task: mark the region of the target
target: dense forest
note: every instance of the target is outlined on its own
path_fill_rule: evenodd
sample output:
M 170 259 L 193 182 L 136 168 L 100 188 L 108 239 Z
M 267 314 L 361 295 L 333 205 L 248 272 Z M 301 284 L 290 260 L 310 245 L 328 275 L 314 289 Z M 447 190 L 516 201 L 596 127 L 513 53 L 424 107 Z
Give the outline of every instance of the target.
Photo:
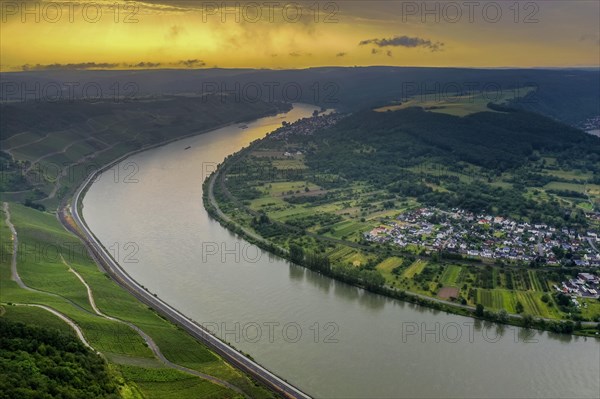
M 27 325 L 0 318 L 0 389 L 0 399 L 26 399 L 30 398 L 51 399 L 84 399 L 119 398 L 117 387 L 111 380 L 107 366 L 103 359 L 89 350 L 75 337 L 56 330 Z
M 527 86 L 537 88 L 534 92 L 513 101 L 514 107 L 537 112 L 575 126 L 587 118 L 598 116 L 600 108 L 598 89 L 600 82 L 600 74 L 597 70 L 573 69 L 544 70 L 540 69 L 501 69 L 443 68 L 372 66 L 368 67 L 323 67 L 287 70 L 222 69 L 119 71 L 35 71 L 7 74 L 5 91 L 0 86 L 0 93 L 5 100 L 22 99 L 21 90 L 10 91 L 14 86 L 30 88 L 37 84 L 43 87 L 51 85 L 65 86 L 69 82 L 79 82 L 82 86 L 97 85 L 102 88 L 101 93 L 112 98 L 115 93 L 115 84 L 121 89 L 121 95 L 133 95 L 133 91 L 124 89 L 134 87 L 136 95 L 143 96 L 161 93 L 234 93 L 240 101 L 251 102 L 259 98 L 268 102 L 275 100 L 279 101 L 311 103 L 345 112 L 356 112 L 360 110 L 388 104 L 392 101 L 404 101 L 409 97 L 435 92 L 449 94 L 458 90 L 471 92 L 477 98 L 484 96 L 492 101 L 496 94 L 518 92 Z
M 305 137 L 300 145 L 307 149 L 307 163 L 311 170 L 323 175 L 332 174 L 340 176 L 343 182 L 365 181 L 379 189 L 384 189 L 401 197 L 416 197 L 421 203 L 444 207 L 458 207 L 476 212 L 486 212 L 523 217 L 559 225 L 567 220 L 584 224 L 586 219 L 578 212 L 567 214 L 558 202 L 551 198 L 543 201 L 526 195 L 529 189 L 545 185 L 550 177 L 543 173 L 547 158 L 551 158 L 560 167 L 590 172 L 596 176 L 600 175 L 600 139 L 543 116 L 525 111 L 497 112 L 482 112 L 463 117 L 427 112 L 420 108 L 410 108 L 400 111 L 379 113 L 371 111 L 359 112 L 344 119 L 333 128 L 320 132 L 313 137 Z M 318 181 L 326 188 L 340 187 L 340 180 L 329 183 Z M 495 184 L 502 179 L 504 184 Z

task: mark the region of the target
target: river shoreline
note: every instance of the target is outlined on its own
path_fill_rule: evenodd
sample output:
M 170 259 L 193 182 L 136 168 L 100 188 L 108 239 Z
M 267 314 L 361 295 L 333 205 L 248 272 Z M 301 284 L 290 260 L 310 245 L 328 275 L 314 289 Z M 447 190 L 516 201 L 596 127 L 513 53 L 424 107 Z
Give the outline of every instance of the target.
M 526 325 L 522 316 L 518 314 L 508 314 L 508 320 L 504 321 L 498 320 L 493 312 L 485 311 L 483 315 L 477 315 L 475 307 L 426 296 L 385 286 L 375 288 L 366 286 L 360 282 L 347 279 L 337 275 L 332 270 L 328 273 L 318 270 L 313 270 L 305 264 L 294 263 L 330 278 L 340 281 L 376 294 L 426 307 L 431 309 L 443 311 L 461 316 L 529 329 L 535 329 L 541 331 L 556 332 L 551 329 L 553 323 L 572 330 L 566 334 L 595 338 L 600 341 L 600 336 L 596 335 L 595 331 L 590 333 L 576 329 L 575 322 L 535 317 L 530 325 Z M 235 234 L 239 235 L 247 241 L 274 255 L 282 258 L 292 263 L 292 261 L 287 250 L 276 246 L 267 239 L 249 231 L 244 227 L 237 223 L 222 212 L 219 206 L 214 193 L 214 185 L 219 178 L 219 174 L 238 158 L 242 156 L 259 142 L 255 142 L 226 158 L 210 176 L 203 182 L 203 201 L 206 211 L 223 227 Z M 600 324 L 594 322 L 582 322 L 580 326 L 590 328 L 596 327 Z
M 550 397 L 563 396 L 575 389 L 572 372 L 565 378 L 552 364 L 560 359 L 561 365 L 588 365 L 576 375 L 595 386 L 596 365 L 591 362 L 598 343 L 570 335 L 556 335 L 493 324 L 374 294 L 291 263 L 244 240 L 219 224 L 206 210 L 201 199 L 207 192 L 202 189 L 204 178 L 228 157 L 281 125 L 284 114 L 250 123 L 247 130 L 231 127 L 136 155 L 127 160 L 139 164 L 138 184 L 114 184 L 110 175 L 97 179 L 85 194 L 83 214 L 89 226 L 105 247 L 131 240 L 140 244 L 139 263 L 121 263 L 127 273 L 185 316 L 204 326 L 221 326 L 215 333 L 277 374 L 288 378 L 302 390 L 318 397 L 390 397 L 485 397 L 487 392 L 504 397 L 538 397 L 543 391 Z M 535 382 L 513 368 L 501 379 L 480 371 L 491 355 L 506 368 L 522 355 L 519 364 L 528 369 L 534 368 Z M 429 330 L 438 328 L 440 343 L 432 336 L 409 336 L 405 330 L 411 326 Z M 301 104 L 285 120 L 307 117 L 313 112 L 313 107 Z M 303 333 L 298 343 L 282 335 L 285 326 L 296 327 Z M 245 336 L 244 330 L 258 326 L 276 325 L 273 335 L 268 327 L 262 327 L 262 338 L 254 339 L 254 332 Z M 328 343 L 324 326 L 336 325 L 336 343 Z M 462 330 L 462 338 L 457 341 L 443 334 L 456 326 Z M 388 368 L 372 372 L 374 364 L 389 364 Z M 419 384 L 421 376 L 423 381 L 437 380 L 438 384 Z M 476 390 L 464 391 L 464 385 L 474 386 Z M 321 335 L 315 335 L 314 326 L 320 326 Z M 528 336 L 540 343 L 530 345 Z M 448 369 L 455 370 L 453 377 L 448 376 Z M 242 332 L 233 334 L 236 324 Z M 459 378 L 463 383 L 453 384 Z M 505 389 L 509 380 L 511 389 Z
M 236 121 L 153 144 L 127 153 L 108 163 L 91 174 L 75 190 L 73 196 L 66 196 L 59 206 L 56 213 L 58 219 L 65 229 L 71 232 L 79 237 L 98 266 L 114 281 L 133 295 L 142 302 L 201 342 L 224 359 L 230 364 L 260 382 L 274 392 L 287 398 L 310 399 L 308 395 L 288 382 L 283 378 L 266 369 L 251 358 L 226 342 L 215 336 L 203 326 L 186 316 L 151 292 L 145 287 L 139 283 L 116 261 L 105 247 L 91 230 L 80 213 L 83 209 L 83 198 L 91 186 L 100 175 L 122 161 L 136 154 L 149 150 L 167 145 L 177 141 L 197 136 L 241 123 Z M 268 115 L 262 115 L 258 119 L 262 118 Z M 276 112 L 272 116 L 280 114 Z

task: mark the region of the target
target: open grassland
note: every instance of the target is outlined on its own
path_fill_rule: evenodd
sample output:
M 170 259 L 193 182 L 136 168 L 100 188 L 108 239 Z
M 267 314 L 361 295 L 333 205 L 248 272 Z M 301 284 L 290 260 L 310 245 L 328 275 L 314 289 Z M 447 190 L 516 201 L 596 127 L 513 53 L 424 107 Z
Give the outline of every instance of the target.
M 26 285 L 40 291 L 30 291 L 20 288 L 11 279 L 10 262 L 12 250 L 11 235 L 3 214 L 0 223 L 3 250 L 0 267 L 0 300 L 3 304 L 4 316 L 19 321 L 35 320 L 41 325 L 65 329 L 66 324 L 43 309 L 28 307 L 9 306 L 8 303 L 41 304 L 51 307 L 73 320 L 82 330 L 86 339 L 113 364 L 142 365 L 138 372 L 125 377 L 137 388 L 126 388 L 133 392 L 137 389 L 145 398 L 158 397 L 152 392 L 170 392 L 166 397 L 179 398 L 202 397 L 221 398 L 238 397 L 237 393 L 194 376 L 169 369 L 155 359 L 154 355 L 140 335 L 126 324 L 106 319 L 95 314 L 91 306 L 84 286 L 69 268 L 78 272 L 91 288 L 96 304 L 102 313 L 121 320 L 133 323 L 151 337 L 166 358 L 176 364 L 214 376 L 238 386 L 253 397 L 270 397 L 270 393 L 259 387 L 185 332 L 159 316 L 109 279 L 92 261 L 76 237 L 65 231 L 53 215 L 41 212 L 16 204 L 10 204 L 11 220 L 17 230 L 19 241 L 17 267 L 22 280 Z M 162 380 L 152 380 L 163 371 L 169 377 Z M 160 370 L 153 375 L 148 368 Z M 140 380 L 142 374 L 148 375 L 146 379 Z
M 386 279 L 386 281 L 394 282 L 397 276 L 397 275 L 392 272 L 395 268 L 402 265 L 402 258 L 396 257 L 391 257 L 386 259 L 377 265 L 376 268 Z
M 411 265 L 403 272 L 403 277 L 408 278 L 412 278 L 417 274 L 421 273 L 424 269 L 427 264 L 427 262 L 423 260 L 417 260 Z
M 507 90 L 500 93 L 474 93 L 463 95 L 454 95 L 450 93 L 441 93 L 430 95 L 422 95 L 413 97 L 400 104 L 394 104 L 374 109 L 378 112 L 383 112 L 394 111 L 411 107 L 421 107 L 428 111 L 447 114 L 457 116 L 464 116 L 478 112 L 491 111 L 487 106 L 489 102 L 500 104 L 516 98 L 524 97 L 536 89 L 532 87 L 526 87 L 513 90 Z
M 280 170 L 301 169 L 306 169 L 307 167 L 304 162 L 302 158 L 291 158 L 289 159 L 278 159 L 273 161 L 272 163 L 274 167 Z
M 461 282 L 460 279 L 463 270 L 460 266 L 454 265 L 449 265 L 444 271 L 441 277 L 440 282 L 445 286 L 457 286 Z

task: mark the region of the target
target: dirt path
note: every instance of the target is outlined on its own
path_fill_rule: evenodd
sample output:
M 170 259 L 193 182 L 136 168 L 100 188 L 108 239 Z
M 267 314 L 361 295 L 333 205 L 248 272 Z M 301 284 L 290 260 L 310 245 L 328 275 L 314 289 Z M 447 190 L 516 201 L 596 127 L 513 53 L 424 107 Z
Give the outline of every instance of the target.
M 76 272 L 65 260 L 61 253 L 60 257 L 63 263 L 81 282 L 86 287 L 89 302 L 96 315 L 105 319 L 115 322 L 127 325 L 139 334 L 151 350 L 156 358 L 160 360 L 166 366 L 200 378 L 232 390 L 242 395 L 247 396 L 242 390 L 226 381 L 217 378 L 185 367 L 171 362 L 163 355 L 158 346 L 151 337 L 138 327 L 132 323 L 109 316 L 100 311 L 95 302 L 91 288 L 79 273 Z M 17 265 L 18 247 L 18 236 L 15 228 L 11 221 L 9 206 L 7 202 L 3 202 L 3 209 L 5 213 L 5 221 L 11 232 L 12 236 L 13 248 L 11 262 L 11 279 L 15 281 L 20 288 L 30 291 L 38 292 L 43 294 L 62 297 L 62 296 L 52 293 L 38 290 L 28 287 L 21 279 L 18 273 Z M 30 304 L 16 304 L 19 306 L 25 306 L 38 307 L 46 310 L 52 313 L 64 321 L 72 327 L 83 344 L 101 356 L 101 353 L 92 347 L 86 339 L 80 327 L 72 320 L 63 314 L 52 308 L 44 305 Z
M 85 338 L 83 333 L 79 326 L 72 320 L 63 314 L 49 307 L 44 305 L 34 304 L 25 304 L 17 303 L 16 306 L 20 306 L 35 307 L 43 309 L 53 314 L 58 317 L 70 326 L 75 332 L 80 341 L 87 347 L 98 355 L 103 356 L 100 352 L 94 349 Z
M 60 257 L 63 263 L 81 282 L 86 288 L 88 296 L 89 302 L 96 314 L 101 317 L 111 321 L 127 325 L 138 333 L 142 337 L 157 359 L 167 366 L 198 377 L 232 390 L 245 396 L 244 392 L 235 386 L 225 381 L 198 371 L 187 368 L 171 362 L 163 355 L 158 346 L 151 337 L 138 327 L 132 323 L 109 316 L 100 311 L 95 302 L 91 288 L 79 273 L 72 268 L 65 260 L 61 253 Z
M 11 232 L 12 236 L 11 238 L 13 245 L 11 261 L 11 279 L 16 282 L 19 287 L 26 290 L 35 291 L 23 283 L 18 273 L 17 267 L 18 241 L 18 236 L 15 228 L 11 221 L 9 207 L 7 202 L 3 202 L 3 208 L 5 215 L 5 221 Z

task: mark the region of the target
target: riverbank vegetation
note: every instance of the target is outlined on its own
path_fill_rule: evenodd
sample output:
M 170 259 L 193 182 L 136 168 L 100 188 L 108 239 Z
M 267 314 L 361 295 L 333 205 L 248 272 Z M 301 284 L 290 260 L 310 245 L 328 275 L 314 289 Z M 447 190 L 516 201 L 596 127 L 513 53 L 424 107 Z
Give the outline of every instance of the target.
M 327 275 L 393 297 L 489 319 L 563 332 L 597 335 L 594 323 L 600 318 L 600 301 L 594 298 L 579 298 L 577 304 L 556 289 L 561 283 L 588 269 L 571 258 L 561 258 L 554 264 L 539 256 L 525 263 L 509 256 L 501 259 L 470 257 L 451 251 L 433 251 L 423 243 L 400 246 L 392 242 L 368 240 L 365 235 L 375 229 L 390 227 L 403 213 L 424 207 L 435 207 L 509 218 L 517 223 L 540 224 L 585 235 L 598 230 L 600 197 L 600 139 L 536 114 L 502 107 L 461 117 L 413 108 L 384 112 L 362 111 L 342 119 L 332 127 L 290 135 L 284 127 L 229 158 L 207 183 L 205 190 L 211 185 L 223 218 L 206 197 L 207 209 L 231 229 L 243 234 L 249 231 L 267 240 L 250 240 L 271 251 Z

